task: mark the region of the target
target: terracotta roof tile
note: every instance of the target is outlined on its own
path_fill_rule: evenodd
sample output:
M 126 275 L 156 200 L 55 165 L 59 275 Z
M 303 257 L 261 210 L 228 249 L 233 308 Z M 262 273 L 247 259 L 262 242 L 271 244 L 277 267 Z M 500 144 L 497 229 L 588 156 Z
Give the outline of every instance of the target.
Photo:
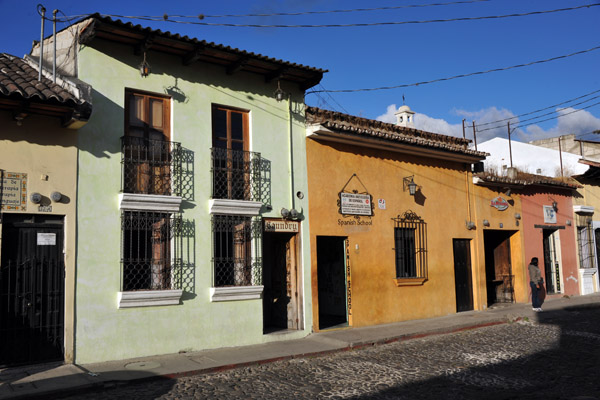
M 4 96 L 19 97 L 26 99 L 37 99 L 43 101 L 54 101 L 68 105 L 77 105 L 82 102 L 69 92 L 59 85 L 52 82 L 52 80 L 42 77 L 41 81 L 38 80 L 38 71 L 22 59 L 5 53 L 0 53 L 0 94 Z
M 368 136 L 396 142 L 431 148 L 478 157 L 482 159 L 486 157 L 488 153 L 476 151 L 468 148 L 470 140 L 451 136 L 433 133 L 412 128 L 404 127 L 389 123 L 354 116 L 333 111 L 325 110 L 313 107 L 307 107 L 306 112 L 307 122 L 321 125 L 329 129 L 364 136 Z
M 500 176 L 494 175 L 484 172 L 474 175 L 486 183 L 493 183 L 497 184 L 500 183 L 519 186 L 531 186 L 531 185 L 560 187 L 571 189 L 575 189 L 583 187 L 571 178 L 557 178 L 520 172 L 519 171 L 515 178 L 511 178 L 507 176 Z

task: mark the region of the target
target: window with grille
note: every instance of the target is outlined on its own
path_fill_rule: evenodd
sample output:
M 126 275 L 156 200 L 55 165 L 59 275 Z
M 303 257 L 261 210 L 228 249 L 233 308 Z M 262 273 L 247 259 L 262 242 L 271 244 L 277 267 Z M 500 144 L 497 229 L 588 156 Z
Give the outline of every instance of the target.
M 212 134 L 213 138 L 212 157 L 213 192 L 212 197 L 222 199 L 251 200 L 252 196 L 251 190 L 253 178 L 253 172 L 258 169 L 252 167 L 259 161 L 260 155 L 256 153 L 249 152 L 249 118 L 247 112 L 215 105 L 212 109 Z
M 396 266 L 396 278 L 416 278 L 427 279 L 427 235 L 426 224 L 418 215 L 411 211 L 408 211 L 394 219 L 395 223 L 394 233 Z
M 179 144 L 170 141 L 170 98 L 156 94 L 141 93 L 126 89 L 125 96 L 125 135 L 122 139 L 123 191 L 129 193 L 171 195 L 173 175 L 176 165 Z
M 214 272 L 213 283 L 215 287 L 228 286 L 251 286 L 260 285 L 262 280 L 262 273 L 260 253 L 260 247 L 262 226 L 259 218 L 225 215 L 213 215 L 212 220 L 213 244 L 213 264 Z
M 176 269 L 181 267 L 180 256 L 180 246 L 177 246 L 177 238 L 181 237 L 180 233 L 182 225 L 181 216 L 168 213 L 143 211 L 123 211 L 121 216 L 122 222 L 122 254 L 121 258 L 122 270 L 122 291 L 179 289 L 175 279 Z

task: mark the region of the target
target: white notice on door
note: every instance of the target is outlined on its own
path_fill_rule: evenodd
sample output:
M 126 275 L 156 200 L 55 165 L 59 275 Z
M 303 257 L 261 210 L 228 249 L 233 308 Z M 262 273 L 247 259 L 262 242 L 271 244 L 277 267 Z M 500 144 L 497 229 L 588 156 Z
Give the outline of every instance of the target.
M 37 245 L 56 245 L 56 234 L 54 233 L 37 233 Z

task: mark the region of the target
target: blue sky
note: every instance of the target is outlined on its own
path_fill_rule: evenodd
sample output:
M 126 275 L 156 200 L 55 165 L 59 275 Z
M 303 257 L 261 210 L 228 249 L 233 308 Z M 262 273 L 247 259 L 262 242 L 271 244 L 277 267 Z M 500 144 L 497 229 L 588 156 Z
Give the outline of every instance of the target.
M 335 28 L 268 28 L 208 26 L 131 19 L 135 23 L 214 42 L 284 60 L 329 70 L 316 90 L 335 90 L 397 86 L 544 60 L 600 46 L 600 5 L 576 10 L 519 17 L 466 21 Z M 462 118 L 470 127 L 473 120 L 479 125 L 543 109 L 540 113 L 512 119 L 511 126 L 534 124 L 515 129 L 513 138 L 524 141 L 573 133 L 579 136 L 600 128 L 600 92 L 555 107 L 551 106 L 600 90 L 600 49 L 543 64 L 441 82 L 388 90 L 307 95 L 306 102 L 310 105 L 374 119 L 393 121 L 393 112 L 405 101 L 417 114 L 415 121 L 418 128 L 440 133 L 462 136 Z M 98 12 L 102 14 L 132 16 L 159 16 L 167 13 L 173 19 L 211 23 L 307 25 L 418 21 L 513 14 L 598 4 L 598 0 L 475 0 L 471 3 L 358 12 L 312 14 L 293 16 L 232 17 L 213 17 L 222 14 L 281 13 L 406 6 L 454 2 L 450 0 L 355 1 L 351 0 L 274 0 L 202 2 L 188 1 L 95 1 L 56 0 L 42 2 L 50 16 L 54 8 L 69 16 Z M 37 1 L 17 0 L 0 0 L 0 52 L 21 56 L 29 52 L 32 41 L 40 37 L 40 19 L 36 10 Z M 480 126 L 477 140 L 481 142 L 495 136 L 507 136 L 506 122 Z M 177 18 L 173 15 L 199 15 L 207 16 L 202 20 Z M 522 120 L 551 113 L 538 119 L 552 119 L 544 122 Z M 46 23 L 46 35 L 51 33 L 51 25 Z M 466 137 L 473 138 L 470 129 Z

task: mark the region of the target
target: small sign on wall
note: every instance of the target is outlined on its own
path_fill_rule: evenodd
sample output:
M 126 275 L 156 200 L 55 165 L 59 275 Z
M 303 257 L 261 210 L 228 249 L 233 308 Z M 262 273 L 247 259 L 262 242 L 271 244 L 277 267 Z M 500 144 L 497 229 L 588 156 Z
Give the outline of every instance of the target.
M 368 194 L 364 194 L 350 193 L 340 192 L 340 202 L 341 206 L 340 208 L 342 214 L 351 215 L 358 215 L 371 216 L 372 214 L 371 196 Z
M 386 203 L 385 199 L 378 199 L 378 208 L 382 210 L 385 210 L 386 208 Z
M 4 172 L 0 172 L 0 210 L 11 210 L 26 211 L 27 197 L 27 174 L 23 173 Z
M 544 223 L 557 223 L 556 212 L 552 206 L 548 206 L 544 205 L 543 207 L 544 219 Z
M 56 245 L 56 234 L 54 233 L 37 233 L 37 245 L 40 246 L 52 246 Z

